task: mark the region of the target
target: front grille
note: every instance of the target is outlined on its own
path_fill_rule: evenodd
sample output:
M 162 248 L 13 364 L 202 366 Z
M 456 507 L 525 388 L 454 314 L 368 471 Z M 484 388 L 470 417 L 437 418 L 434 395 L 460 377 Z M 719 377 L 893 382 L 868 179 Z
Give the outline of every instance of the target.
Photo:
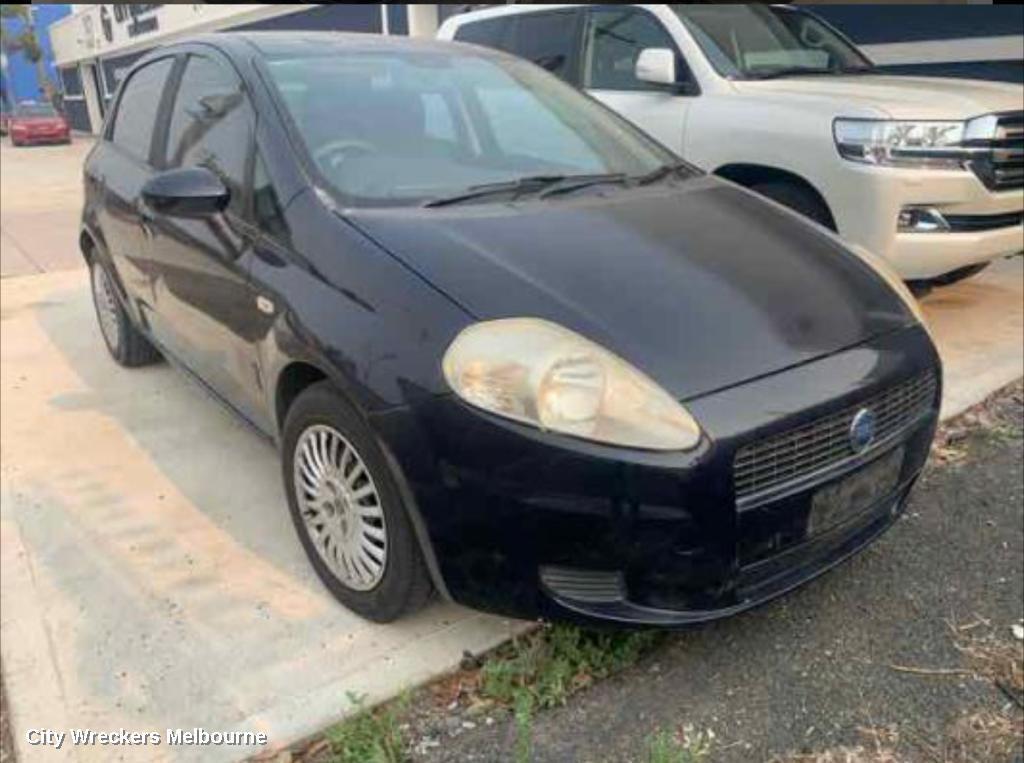
M 993 230 L 1021 225 L 1024 220 L 1024 212 L 1015 212 L 1002 214 L 984 215 L 943 215 L 951 232 L 971 232 Z
M 934 373 L 927 372 L 876 394 L 836 413 L 827 415 L 801 427 L 775 435 L 742 448 L 737 452 L 734 462 L 734 481 L 737 501 L 804 479 L 855 456 L 870 452 L 917 420 L 933 406 L 937 383 Z M 850 429 L 853 418 L 864 407 L 874 412 L 876 422 L 875 437 L 866 451 L 857 454 L 850 442 Z
M 994 133 L 987 139 L 969 141 L 970 146 L 990 149 L 986 153 L 971 162 L 972 168 L 985 185 L 989 188 L 996 191 L 1015 189 L 1024 187 L 1024 111 L 999 115 L 995 123 Z

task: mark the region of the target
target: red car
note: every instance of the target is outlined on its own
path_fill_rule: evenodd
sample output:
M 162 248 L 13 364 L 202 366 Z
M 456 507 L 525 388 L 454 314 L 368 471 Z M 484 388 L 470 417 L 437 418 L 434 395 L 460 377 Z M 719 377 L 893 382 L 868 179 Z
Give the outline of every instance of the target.
M 70 127 L 67 121 L 52 105 L 43 103 L 19 103 L 9 116 L 7 125 L 13 146 L 42 143 L 71 143 Z

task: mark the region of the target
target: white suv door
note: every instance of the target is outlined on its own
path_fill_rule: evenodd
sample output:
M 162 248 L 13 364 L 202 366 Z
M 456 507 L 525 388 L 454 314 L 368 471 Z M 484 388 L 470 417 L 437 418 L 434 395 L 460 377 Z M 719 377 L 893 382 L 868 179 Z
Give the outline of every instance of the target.
M 587 11 L 582 49 L 582 88 L 599 100 L 638 125 L 676 153 L 682 153 L 687 113 L 700 90 L 671 35 L 658 18 L 648 10 L 633 6 L 613 6 L 591 6 Z M 661 85 L 636 79 L 636 62 L 642 50 L 649 48 L 669 49 L 676 54 L 677 85 Z

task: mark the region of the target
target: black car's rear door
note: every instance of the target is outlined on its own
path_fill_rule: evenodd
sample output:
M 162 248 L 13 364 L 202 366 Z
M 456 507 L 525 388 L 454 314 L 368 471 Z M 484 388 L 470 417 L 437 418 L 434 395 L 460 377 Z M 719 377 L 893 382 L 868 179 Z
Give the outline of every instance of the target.
M 252 254 L 253 230 L 247 219 L 256 116 L 243 84 L 229 62 L 213 50 L 187 55 L 158 152 L 163 170 L 197 166 L 209 168 L 223 181 L 231 196 L 225 212 L 194 219 L 149 211 L 151 261 L 155 270 L 153 332 L 159 343 L 237 410 L 259 426 L 264 426 L 265 413 L 256 358 L 255 329 L 263 323 L 248 277 Z

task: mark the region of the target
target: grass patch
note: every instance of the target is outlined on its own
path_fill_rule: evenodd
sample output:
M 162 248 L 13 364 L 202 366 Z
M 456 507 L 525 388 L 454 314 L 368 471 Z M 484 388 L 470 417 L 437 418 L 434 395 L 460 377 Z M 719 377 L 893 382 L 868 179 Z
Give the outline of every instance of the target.
M 515 763 L 529 763 L 533 756 L 532 731 L 533 706 L 531 697 L 525 693 L 520 693 L 517 698 L 514 710 L 514 718 L 516 731 L 515 754 Z
M 519 707 L 523 696 L 529 697 L 531 708 L 544 709 L 564 704 L 568 697 L 593 683 L 633 664 L 657 644 L 664 635 L 655 631 L 595 632 L 568 625 L 555 624 L 547 626 L 514 640 L 487 659 L 481 670 L 479 692 L 483 697 L 510 707 Z
M 515 732 L 514 761 L 526 763 L 533 757 L 532 726 L 537 711 L 563 704 L 574 693 L 633 664 L 660 642 L 664 635 L 655 631 L 631 632 L 597 632 L 560 624 L 543 626 L 506 644 L 484 658 L 479 668 L 466 669 L 434 683 L 417 694 L 421 702 L 430 698 L 448 713 L 454 706 L 469 707 L 498 706 L 511 714 Z M 356 707 L 356 713 L 328 730 L 293 758 L 304 763 L 407 763 L 414 740 L 410 740 L 407 724 L 413 699 L 409 695 L 372 709 L 364 707 L 365 698 L 350 694 L 349 699 Z M 704 758 L 692 757 L 652 757 L 650 763 L 696 763 Z
M 687 726 L 676 732 L 662 730 L 649 735 L 646 740 L 643 761 L 647 763 L 702 763 L 708 759 L 712 751 L 714 736 L 709 732 L 695 732 L 692 728 Z
M 407 760 L 406 741 L 400 727 L 400 719 L 408 705 L 408 697 L 404 697 L 374 709 L 361 709 L 353 716 L 328 730 L 325 735 L 329 754 L 325 759 L 337 763 L 402 763 Z M 364 698 L 350 694 L 349 699 L 358 708 L 362 708 Z

